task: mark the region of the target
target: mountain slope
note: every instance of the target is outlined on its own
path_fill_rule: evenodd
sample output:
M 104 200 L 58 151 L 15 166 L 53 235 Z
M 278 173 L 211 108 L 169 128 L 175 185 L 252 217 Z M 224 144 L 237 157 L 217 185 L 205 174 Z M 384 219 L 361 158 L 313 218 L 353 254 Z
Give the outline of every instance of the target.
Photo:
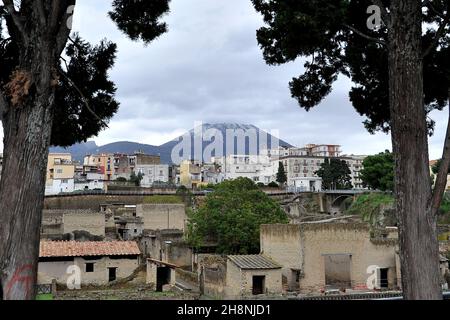
M 203 151 L 213 150 L 202 159 L 206 162 L 210 161 L 210 156 L 237 154 L 259 154 L 262 148 L 271 148 L 277 145 L 291 147 L 289 143 L 283 141 L 252 125 L 232 124 L 223 124 L 203 124 L 203 126 L 192 129 L 184 135 L 179 137 L 160 146 L 156 146 L 125 141 L 112 143 L 102 146 L 98 146 L 92 141 L 72 146 L 66 149 L 62 148 L 51 148 L 50 152 L 70 152 L 75 160 L 82 161 L 84 156 L 88 154 L 105 153 L 118 153 L 133 154 L 134 152 L 141 151 L 147 154 L 160 155 L 162 163 L 172 164 L 177 163 L 182 159 L 192 159 L 201 160 Z M 174 151 L 174 157 L 171 155 Z

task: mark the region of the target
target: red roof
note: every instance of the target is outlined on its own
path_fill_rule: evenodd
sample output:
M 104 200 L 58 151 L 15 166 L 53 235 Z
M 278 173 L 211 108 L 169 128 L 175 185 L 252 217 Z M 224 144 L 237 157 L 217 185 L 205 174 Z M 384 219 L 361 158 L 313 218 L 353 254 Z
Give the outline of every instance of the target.
M 131 255 L 140 255 L 141 253 L 136 242 L 128 241 L 97 242 L 88 242 L 66 241 L 40 241 L 40 251 L 39 255 L 41 258 L 50 257 L 71 257 L 94 256 L 108 256 Z

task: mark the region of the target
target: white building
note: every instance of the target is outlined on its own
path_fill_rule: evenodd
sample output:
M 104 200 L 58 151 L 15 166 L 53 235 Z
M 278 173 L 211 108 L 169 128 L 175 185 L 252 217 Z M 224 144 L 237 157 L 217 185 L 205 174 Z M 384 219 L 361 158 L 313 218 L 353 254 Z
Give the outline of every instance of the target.
M 226 157 L 214 158 L 212 160 L 221 167 L 221 171 L 225 180 L 233 180 L 242 177 L 248 178 L 257 183 L 261 183 L 268 184 L 276 179 L 275 176 L 279 166 L 275 166 L 270 160 L 270 156 L 264 155 L 257 156 L 251 155 L 230 155 Z
M 256 183 L 261 183 L 268 184 L 277 180 L 276 178 L 280 162 L 283 163 L 287 178 L 287 184 L 288 188 L 298 191 L 322 191 L 322 179 L 315 174 L 327 158 L 337 158 L 346 162 L 350 170 L 351 181 L 354 188 L 359 189 L 363 188 L 362 182 L 359 177 L 363 166 L 362 164 L 365 156 L 347 155 L 341 157 L 341 150 L 339 145 L 331 145 L 327 144 L 321 145 L 310 144 L 302 148 L 295 148 L 280 147 L 276 149 L 271 149 L 261 150 L 261 155 L 257 156 L 241 155 L 230 155 L 226 157 L 213 157 L 212 162 L 219 166 L 225 180 L 233 180 L 240 177 L 245 177 L 250 179 Z
M 291 189 L 292 191 L 299 192 L 314 192 L 321 191 L 322 189 L 322 179 L 318 177 L 301 177 L 297 178 L 292 178 L 290 182 L 290 184 L 288 184 L 288 189 Z
M 74 190 L 77 191 L 95 190 L 99 190 L 100 189 L 104 190 L 105 186 L 104 181 L 102 180 L 76 180 L 74 186 Z
M 317 191 L 321 190 L 322 182 L 315 172 L 319 170 L 327 157 L 303 156 L 294 156 L 293 155 L 280 157 L 277 161 L 281 161 L 284 165 L 287 177 L 287 183 L 288 187 L 302 188 L 306 187 L 307 191 Z M 361 169 L 363 168 L 362 163 L 365 157 L 366 156 L 356 156 L 353 155 L 349 156 L 345 156 L 337 158 L 346 162 L 350 170 L 351 181 L 354 188 L 359 189 L 363 188 L 362 182 L 359 177 Z
M 220 167 L 218 164 L 212 163 L 204 163 L 202 166 L 201 170 L 202 178 L 202 182 L 206 184 L 218 184 L 224 181 L 225 177 L 223 173 L 221 172 Z
M 135 166 L 136 173 L 141 173 L 143 177 L 141 184 L 142 187 L 152 187 L 155 182 L 161 182 L 165 183 L 169 182 L 169 165 L 157 164 L 159 165 L 145 164 L 137 165 Z
M 69 193 L 74 191 L 75 189 L 75 183 L 73 178 L 71 179 L 55 179 L 53 180 L 51 185 L 46 185 L 45 194 L 46 195 L 55 195 L 61 193 Z
M 364 159 L 368 156 L 356 155 L 345 155 L 341 158 L 346 161 L 349 168 L 351 172 L 352 182 L 353 187 L 356 189 L 362 189 L 364 188 L 362 180 L 360 178 L 360 172 L 363 168 L 363 163 Z

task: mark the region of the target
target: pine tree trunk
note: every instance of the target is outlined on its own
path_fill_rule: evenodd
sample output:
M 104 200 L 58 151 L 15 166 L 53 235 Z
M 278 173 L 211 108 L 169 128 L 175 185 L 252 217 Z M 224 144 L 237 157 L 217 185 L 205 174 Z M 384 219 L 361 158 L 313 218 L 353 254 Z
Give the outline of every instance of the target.
M 32 112 L 28 110 L 18 110 L 10 113 L 6 122 L 4 145 L 4 153 L 3 172 L 0 187 L 0 248 L 1 276 L 4 299 L 33 299 L 35 295 L 35 289 L 40 230 L 45 184 L 45 178 L 51 123 L 51 111 L 48 104 L 38 103 L 29 107 Z
M 440 287 L 439 264 L 439 254 L 435 213 L 431 209 L 431 203 L 432 193 L 429 169 L 428 140 L 428 132 L 423 97 L 423 70 L 421 36 L 422 32 L 421 1 L 415 0 L 399 0 L 391 2 L 391 23 L 389 35 L 389 45 L 390 101 L 393 149 L 395 156 L 395 193 L 396 205 L 399 221 L 399 237 L 402 283 L 402 287 L 405 299 L 442 299 L 442 292 Z
M 46 168 L 51 134 L 56 77 L 55 70 L 57 58 L 55 42 L 51 42 L 45 32 L 37 28 L 30 31 L 30 42 L 20 48 L 20 62 L 16 73 L 9 84 L 15 84 L 14 88 L 2 94 L 9 97 L 9 107 L 3 118 L 4 140 L 4 154 L 2 176 L 0 183 L 0 281 L 3 299 L 21 300 L 34 299 L 36 291 L 36 284 L 41 220 L 44 196 Z M 13 82 L 19 78 L 20 74 L 26 81 Z

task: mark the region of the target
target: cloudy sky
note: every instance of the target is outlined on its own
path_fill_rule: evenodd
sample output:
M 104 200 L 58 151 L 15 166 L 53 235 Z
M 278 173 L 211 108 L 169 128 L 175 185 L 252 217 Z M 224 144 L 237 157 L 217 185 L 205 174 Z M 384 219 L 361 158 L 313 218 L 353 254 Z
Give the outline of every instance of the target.
M 266 66 L 256 40 L 256 30 L 264 24 L 252 6 L 250 0 L 231 0 L 223 1 L 201 0 L 172 0 L 170 14 L 163 19 L 169 24 L 169 32 L 147 47 L 130 41 L 121 34 L 107 16 L 111 1 L 107 0 L 95 1 L 79 0 L 74 17 L 74 29 L 93 44 L 106 37 L 118 44 L 118 58 L 111 76 L 118 86 L 118 98 L 122 107 L 110 124 L 110 128 L 93 138 L 99 145 L 125 140 L 157 145 L 165 143 L 191 129 L 196 121 L 215 123 L 229 122 L 255 125 L 268 131 L 279 130 L 281 138 L 292 144 L 300 146 L 309 143 L 325 143 L 342 144 L 344 153 L 363 154 L 373 154 L 391 148 L 390 137 L 384 134 L 369 135 L 362 124 L 363 119 L 355 112 L 348 99 L 348 92 L 351 84 L 348 79 L 342 78 L 336 83 L 332 94 L 312 111 L 306 112 L 291 98 L 288 86 L 290 79 L 300 74 L 303 69 L 300 62 L 274 67 Z M 437 120 L 436 135 L 430 139 L 430 158 L 440 157 L 447 119 L 445 111 L 431 115 Z

